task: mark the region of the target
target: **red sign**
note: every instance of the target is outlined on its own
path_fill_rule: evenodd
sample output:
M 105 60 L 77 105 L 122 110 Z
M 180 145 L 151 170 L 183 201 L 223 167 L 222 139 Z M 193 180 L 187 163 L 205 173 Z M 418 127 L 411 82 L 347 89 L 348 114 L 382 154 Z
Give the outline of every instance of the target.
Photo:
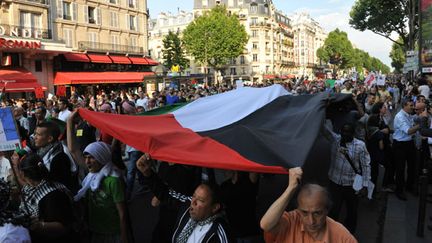
M 44 98 L 44 94 L 43 89 L 42 87 L 36 87 L 35 90 L 35 96 L 37 99 L 41 99 Z
M 0 38 L 0 48 L 13 48 L 32 49 L 41 49 L 42 44 L 41 43 L 40 41 L 36 41 L 20 40 L 14 40 L 10 39 Z
M 65 97 L 66 95 L 66 87 L 64 86 L 57 86 L 56 93 L 57 96 L 61 97 Z

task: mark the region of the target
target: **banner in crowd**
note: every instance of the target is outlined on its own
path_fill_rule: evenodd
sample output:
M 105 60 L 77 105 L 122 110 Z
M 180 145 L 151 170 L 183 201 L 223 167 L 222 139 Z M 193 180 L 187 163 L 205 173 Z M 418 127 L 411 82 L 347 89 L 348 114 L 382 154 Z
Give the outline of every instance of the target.
M 432 0 L 420 0 L 421 8 L 421 21 L 420 25 L 422 41 L 421 42 L 421 64 L 423 67 L 428 66 L 432 66 Z
M 328 164 L 321 154 L 330 152 L 330 147 L 320 146 L 315 149 L 326 115 L 326 108 L 348 101 L 353 101 L 349 95 L 339 95 L 329 97 L 327 93 L 322 93 L 312 96 L 291 96 L 280 84 L 264 88 L 251 88 L 247 87 L 220 94 L 199 99 L 180 108 L 169 114 L 150 116 L 130 116 L 95 112 L 83 109 L 79 110 L 81 117 L 100 130 L 141 151 L 150 153 L 152 157 L 159 160 L 183 164 L 212 168 L 269 173 L 287 173 L 286 168 L 306 165 L 308 161 L 316 168 Z M 311 150 L 320 157 L 311 159 L 310 155 Z M 334 112 L 339 112 L 340 108 L 335 107 Z
M 14 150 L 20 146 L 20 141 L 18 132 L 15 124 L 14 117 L 12 111 L 12 109 L 8 107 L 9 108 L 0 108 L 0 151 L 9 151 Z

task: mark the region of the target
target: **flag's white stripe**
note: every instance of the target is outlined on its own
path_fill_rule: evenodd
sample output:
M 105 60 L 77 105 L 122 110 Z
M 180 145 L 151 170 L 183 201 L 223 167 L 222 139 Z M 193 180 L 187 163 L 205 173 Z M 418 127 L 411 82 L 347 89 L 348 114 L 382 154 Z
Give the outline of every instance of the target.
M 191 129 L 196 132 L 212 130 L 220 128 L 240 120 L 279 97 L 285 95 L 290 94 L 280 85 L 273 85 L 265 88 L 253 88 L 247 87 L 238 89 L 224 93 L 199 99 L 177 110 L 172 113 L 176 119 L 183 127 Z

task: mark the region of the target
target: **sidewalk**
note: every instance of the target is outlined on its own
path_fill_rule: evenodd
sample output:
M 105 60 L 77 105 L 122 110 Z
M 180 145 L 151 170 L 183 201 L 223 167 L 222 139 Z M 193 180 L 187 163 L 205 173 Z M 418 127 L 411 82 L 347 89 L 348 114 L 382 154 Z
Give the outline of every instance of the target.
M 432 225 L 432 221 L 428 220 L 431 215 L 432 217 L 432 203 L 427 204 L 424 238 L 416 237 L 419 201 L 419 198 L 407 193 L 408 201 L 402 201 L 396 198 L 395 194 L 388 194 L 387 207 L 385 219 L 383 237 L 383 243 L 432 243 L 432 231 L 427 229 L 427 225 Z M 429 194 L 432 190 L 432 186 L 429 184 Z

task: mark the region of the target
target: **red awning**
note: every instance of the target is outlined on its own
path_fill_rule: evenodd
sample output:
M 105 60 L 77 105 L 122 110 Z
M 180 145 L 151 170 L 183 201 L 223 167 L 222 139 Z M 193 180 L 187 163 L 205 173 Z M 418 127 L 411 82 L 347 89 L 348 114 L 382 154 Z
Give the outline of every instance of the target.
M 263 78 L 266 79 L 275 79 L 276 77 L 276 75 L 263 75 Z
M 160 64 L 156 61 L 150 58 L 146 57 L 145 59 L 147 60 L 148 64 L 152 66 L 156 66 Z
M 120 64 L 131 64 L 131 60 L 128 57 L 124 56 L 110 56 L 112 55 L 108 56 L 111 58 L 113 63 Z
M 18 68 L 14 69 L 0 69 L 0 89 L 4 89 L 2 88 L 5 87 L 6 92 L 34 92 L 34 89 L 41 86 L 31 72 L 23 68 Z M 46 91 L 46 87 L 41 87 L 45 89 Z
M 110 56 L 104 55 L 88 54 L 88 56 L 90 59 L 92 63 L 112 63 L 112 60 L 108 57 Z
M 68 53 L 64 54 L 64 58 L 65 57 L 67 61 L 74 62 L 90 62 L 90 60 L 86 54 L 80 53 Z
M 97 84 L 120 83 L 118 84 L 125 83 L 136 83 L 143 82 L 145 76 L 151 76 L 155 74 L 152 72 L 57 72 L 54 82 L 54 85 L 80 84 Z
M 149 64 L 146 58 L 138 57 L 128 57 L 131 61 L 133 64 L 142 65 L 147 65 Z

